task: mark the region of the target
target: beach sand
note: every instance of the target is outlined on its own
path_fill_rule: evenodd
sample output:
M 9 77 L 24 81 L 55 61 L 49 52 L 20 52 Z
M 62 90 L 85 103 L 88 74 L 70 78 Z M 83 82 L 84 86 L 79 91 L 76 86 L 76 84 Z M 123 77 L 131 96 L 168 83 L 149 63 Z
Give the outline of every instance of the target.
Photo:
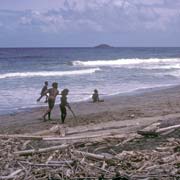
M 139 92 L 131 94 L 117 95 L 105 98 L 105 102 L 98 103 L 84 102 L 72 103 L 71 106 L 77 117 L 75 120 L 69 110 L 65 124 L 69 127 L 72 128 L 77 126 L 82 127 L 85 125 L 97 126 L 95 125 L 98 124 L 113 122 L 124 122 L 126 126 L 130 125 L 138 121 L 136 129 L 140 129 L 146 125 L 158 120 L 157 116 L 158 117 L 165 122 L 170 125 L 178 124 L 180 119 L 180 86 L 173 87 L 169 87 L 165 89 L 153 90 L 148 90 L 148 92 Z M 14 134 L 33 133 L 39 131 L 48 129 L 60 121 L 60 113 L 58 105 L 59 103 L 59 96 L 56 101 L 57 106 L 53 109 L 52 114 L 52 121 L 43 122 L 42 116 L 47 108 L 45 107 L 36 108 L 14 114 L 0 116 L 0 134 Z M 168 115 L 171 118 L 164 118 Z M 143 120 L 144 117 L 147 120 Z M 150 118 L 148 121 L 148 117 Z M 142 123 L 146 121 L 146 123 Z

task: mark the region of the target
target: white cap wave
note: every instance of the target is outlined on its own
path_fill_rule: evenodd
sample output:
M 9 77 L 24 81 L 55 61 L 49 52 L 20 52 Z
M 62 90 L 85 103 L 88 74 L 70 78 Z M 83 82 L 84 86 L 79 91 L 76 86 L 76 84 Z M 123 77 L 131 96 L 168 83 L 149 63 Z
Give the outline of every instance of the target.
M 109 66 L 126 67 L 130 67 L 134 66 L 138 67 L 139 64 L 139 67 L 143 67 L 141 66 L 143 65 L 148 68 L 147 65 L 153 65 L 154 68 L 158 68 L 160 66 L 167 66 L 164 68 L 179 68 L 180 66 L 180 58 L 169 58 L 161 59 L 157 58 L 141 59 L 136 58 L 132 59 L 125 59 L 109 60 L 105 60 L 87 61 L 74 61 L 71 63 L 75 66 L 93 67 L 104 66 Z M 157 66 L 154 66 L 155 65 Z
M 47 71 L 31 72 L 18 72 L 10 73 L 0 74 L 0 79 L 8 78 L 12 78 L 16 77 L 14 78 L 30 77 L 40 77 L 57 76 L 67 76 L 76 75 L 91 74 L 97 72 L 95 71 L 100 71 L 100 68 L 92 68 L 90 69 L 77 70 L 69 71 Z

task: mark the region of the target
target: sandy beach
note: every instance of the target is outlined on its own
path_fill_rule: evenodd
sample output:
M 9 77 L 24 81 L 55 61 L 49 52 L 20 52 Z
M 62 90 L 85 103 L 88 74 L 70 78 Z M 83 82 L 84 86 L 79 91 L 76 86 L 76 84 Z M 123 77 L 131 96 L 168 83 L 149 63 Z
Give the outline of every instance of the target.
M 69 127 L 73 127 L 87 125 L 91 125 L 108 122 L 115 121 L 121 121 L 136 122 L 136 119 L 140 118 L 149 117 L 156 117 L 161 116 L 161 119 L 167 115 L 178 116 L 178 113 L 180 113 L 180 86 L 176 86 L 174 87 L 168 87 L 164 89 L 155 90 L 151 89 L 146 92 L 139 92 L 130 94 L 122 95 L 118 95 L 105 98 L 105 102 L 97 103 L 84 102 L 72 103 L 71 106 L 77 117 L 77 119 L 74 119 L 71 113 L 68 110 L 68 115 L 66 121 L 66 125 Z M 39 131 L 48 129 L 60 121 L 60 112 L 58 106 L 59 100 L 59 96 L 56 101 L 56 105 L 57 104 L 52 113 L 52 121 L 43 122 L 42 116 L 46 109 L 46 107 L 43 107 L 32 109 L 14 114 L 0 116 L 0 133 L 15 134 L 31 133 Z M 177 124 L 180 118 L 172 118 L 165 123 L 172 124 Z M 141 123 L 137 125 L 137 128 L 141 129 Z
M 68 177 L 68 179 L 89 179 L 85 177 L 93 177 L 93 179 L 97 179 L 102 176 L 111 179 L 118 177 L 128 180 L 150 179 L 169 180 L 179 179 L 179 144 L 180 104 L 180 86 L 158 90 L 152 89 L 145 92 L 139 92 L 123 95 L 118 95 L 105 98 L 105 102 L 99 103 L 82 102 L 70 104 L 77 117 L 76 120 L 69 111 L 65 126 L 58 126 L 60 113 L 57 105 L 52 113 L 52 121 L 43 122 L 42 115 L 46 109 L 45 107 L 33 109 L 15 114 L 8 115 L 0 117 L 1 146 L 2 152 L 0 165 L 2 168 L 0 172 L 2 179 L 10 177 L 12 172 L 13 177 L 17 174 L 18 179 L 27 179 L 25 177 L 29 177 L 28 179 L 33 179 L 33 177 L 40 177 L 44 180 L 49 179 L 48 177 L 52 177 L 52 179 L 65 179 L 61 177 Z M 174 127 L 177 127 L 156 136 L 143 135 L 139 133 L 152 126 L 156 127 L 156 131 Z M 71 166 L 66 166 L 67 161 L 71 163 Z M 65 163 L 66 164 L 58 164 L 56 163 Z

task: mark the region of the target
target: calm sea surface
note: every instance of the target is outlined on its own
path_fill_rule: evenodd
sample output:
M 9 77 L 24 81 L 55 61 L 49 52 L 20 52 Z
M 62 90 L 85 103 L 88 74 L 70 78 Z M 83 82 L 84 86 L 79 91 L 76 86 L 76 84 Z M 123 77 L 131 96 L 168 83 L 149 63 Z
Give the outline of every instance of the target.
M 55 81 L 59 82 L 59 88 L 60 92 L 64 88 L 70 89 L 69 102 L 85 100 L 91 97 L 92 92 L 95 88 L 99 90 L 99 92 L 108 95 L 112 95 L 120 93 L 131 92 L 140 89 L 159 87 L 180 84 L 180 48 L 103 48 L 43 48 L 2 48 L 0 51 L 0 114 L 14 113 L 25 108 L 29 108 L 47 105 L 43 103 L 44 99 L 42 99 L 42 102 L 37 103 L 36 100 L 39 96 L 42 87 L 45 81 L 49 81 L 49 87 L 51 87 L 51 83 Z M 59 97 L 55 103 L 59 104 Z

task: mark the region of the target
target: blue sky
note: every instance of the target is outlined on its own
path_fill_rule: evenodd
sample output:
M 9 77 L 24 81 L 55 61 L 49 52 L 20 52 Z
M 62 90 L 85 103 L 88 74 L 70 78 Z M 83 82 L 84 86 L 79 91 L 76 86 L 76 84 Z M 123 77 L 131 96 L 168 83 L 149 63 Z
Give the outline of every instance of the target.
M 93 46 L 98 44 L 105 43 L 115 46 L 180 46 L 180 0 L 0 0 L 0 47 L 56 47 L 89 46 Z

